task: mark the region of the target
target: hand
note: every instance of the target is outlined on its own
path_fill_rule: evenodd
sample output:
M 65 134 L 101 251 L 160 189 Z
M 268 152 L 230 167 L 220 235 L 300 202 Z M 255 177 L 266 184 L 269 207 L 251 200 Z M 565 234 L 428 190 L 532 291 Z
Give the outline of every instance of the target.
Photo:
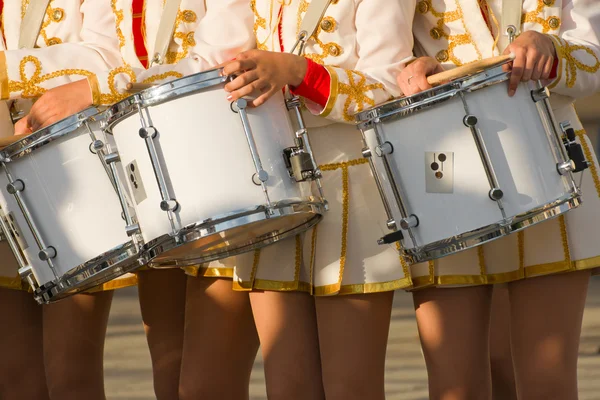
M 445 71 L 438 61 L 430 57 L 420 57 L 405 67 L 396 78 L 402 92 L 406 96 L 408 96 L 433 88 L 427 81 L 428 76 Z
M 552 41 L 548 36 L 535 31 L 525 31 L 518 37 L 505 49 L 504 54 L 515 53 L 515 60 L 511 63 L 504 66 L 504 71 L 512 71 L 509 86 L 509 96 L 513 97 L 520 81 L 525 82 L 531 80 L 544 80 L 549 79 L 556 56 L 556 50 Z
M 223 72 L 226 75 L 238 75 L 235 79 L 225 85 L 225 89 L 229 94 L 227 100 L 234 101 L 245 96 L 261 94 L 249 104 L 256 107 L 262 104 L 278 91 L 282 90 L 286 85 L 297 86 L 301 84 L 307 71 L 307 60 L 303 57 L 287 53 L 280 53 L 258 50 L 250 50 L 240 54 L 233 60 L 225 64 Z
M 84 109 L 92 105 L 92 96 L 91 89 L 86 79 L 84 79 L 48 90 L 34 103 L 28 115 L 15 124 L 15 135 L 28 134 L 59 121 Z

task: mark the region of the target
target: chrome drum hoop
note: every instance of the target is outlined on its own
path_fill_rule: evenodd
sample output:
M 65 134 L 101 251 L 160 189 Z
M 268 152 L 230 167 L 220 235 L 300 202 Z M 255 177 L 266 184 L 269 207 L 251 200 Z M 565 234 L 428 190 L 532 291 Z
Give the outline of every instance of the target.
M 75 131 L 83 125 L 87 121 L 98 121 L 102 119 L 104 114 L 98 109 L 94 107 L 90 107 L 80 112 L 39 130 L 8 146 L 2 150 L 2 158 L 7 161 L 14 160 L 29 154 L 38 149 Z
M 581 197 L 579 193 L 573 193 L 567 197 L 560 199 L 521 215 L 514 217 L 510 223 L 506 224 L 502 221 L 488 226 L 414 249 L 402 249 L 401 251 L 406 261 L 410 264 L 415 264 L 433 260 L 458 253 L 484 244 L 508 235 L 512 233 L 518 232 L 536 224 L 555 218 L 577 207 L 581 204 Z
M 112 134 L 112 127 L 120 121 L 138 112 L 138 107 L 145 108 L 158 105 L 172 100 L 200 92 L 204 89 L 225 83 L 229 78 L 221 75 L 223 68 L 219 68 L 194 74 L 184 77 L 150 88 L 146 89 L 127 98 L 109 107 L 105 112 L 107 124 L 106 131 Z
M 360 130 L 368 129 L 371 125 L 390 120 L 394 120 L 407 117 L 421 111 L 428 109 L 453 98 L 461 93 L 466 93 L 474 91 L 509 80 L 510 76 L 510 72 L 504 72 L 501 65 L 469 76 L 464 77 L 419 93 L 411 96 L 394 99 L 373 108 L 361 112 L 356 115 L 356 121 Z
M 34 290 L 34 297 L 37 302 L 41 304 L 49 304 L 67 297 L 71 295 L 92 289 L 99 285 L 137 269 L 141 266 L 138 260 L 138 252 L 134 243 L 130 241 L 109 251 L 74 268 L 56 280 L 47 283 L 39 287 Z
M 142 252 L 144 259 L 150 267 L 160 269 L 195 265 L 226 258 L 258 249 L 303 232 L 316 225 L 322 218 L 326 210 L 325 202 L 313 201 L 280 201 L 272 205 L 273 214 L 269 214 L 269 209 L 264 204 L 251 209 L 241 210 L 200 222 L 184 228 L 176 238 L 169 235 L 164 235 L 144 245 Z M 194 242 L 200 239 L 231 230 L 232 228 L 248 226 L 253 223 L 291 216 L 297 214 L 314 214 L 313 218 L 303 224 L 284 231 L 275 231 L 251 244 L 232 249 L 208 253 L 204 256 L 186 260 L 177 259 L 158 262 L 155 259 L 163 254 L 180 246 Z

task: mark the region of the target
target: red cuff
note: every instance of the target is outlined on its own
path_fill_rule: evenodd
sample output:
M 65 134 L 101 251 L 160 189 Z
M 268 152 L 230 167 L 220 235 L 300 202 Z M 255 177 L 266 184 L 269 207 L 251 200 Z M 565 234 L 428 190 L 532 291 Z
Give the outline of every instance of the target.
M 559 61 L 558 57 L 555 57 L 554 60 L 551 72 L 549 78 L 550 79 L 556 79 L 558 74 L 558 69 Z
M 304 78 L 301 84 L 295 88 L 291 88 L 292 93 L 303 97 L 323 107 L 325 107 L 329 98 L 330 92 L 330 83 L 331 79 L 327 70 L 324 66 L 320 65 L 309 59 L 307 59 L 307 70 Z

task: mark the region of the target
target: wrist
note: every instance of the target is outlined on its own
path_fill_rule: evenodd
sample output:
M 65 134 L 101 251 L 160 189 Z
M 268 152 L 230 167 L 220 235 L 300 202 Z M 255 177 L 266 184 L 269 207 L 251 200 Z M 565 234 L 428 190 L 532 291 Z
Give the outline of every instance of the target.
M 290 86 L 295 87 L 299 86 L 303 81 L 306 75 L 307 71 L 307 61 L 304 57 L 290 54 L 291 60 L 291 66 L 290 71 L 291 73 L 289 83 Z

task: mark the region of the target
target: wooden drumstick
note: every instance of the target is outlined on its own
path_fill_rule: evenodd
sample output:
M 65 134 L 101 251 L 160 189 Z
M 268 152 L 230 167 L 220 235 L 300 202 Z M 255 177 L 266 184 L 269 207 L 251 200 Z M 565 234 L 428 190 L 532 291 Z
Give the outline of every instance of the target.
M 455 79 L 459 78 L 490 68 L 506 63 L 515 59 L 515 53 L 509 53 L 511 54 L 498 56 L 474 62 L 449 70 L 427 77 L 427 80 L 430 85 L 435 86 L 448 82 Z
M 131 83 L 131 82 L 126 85 L 126 91 L 129 93 L 134 94 L 149 88 L 156 86 L 155 84 L 145 83 Z

